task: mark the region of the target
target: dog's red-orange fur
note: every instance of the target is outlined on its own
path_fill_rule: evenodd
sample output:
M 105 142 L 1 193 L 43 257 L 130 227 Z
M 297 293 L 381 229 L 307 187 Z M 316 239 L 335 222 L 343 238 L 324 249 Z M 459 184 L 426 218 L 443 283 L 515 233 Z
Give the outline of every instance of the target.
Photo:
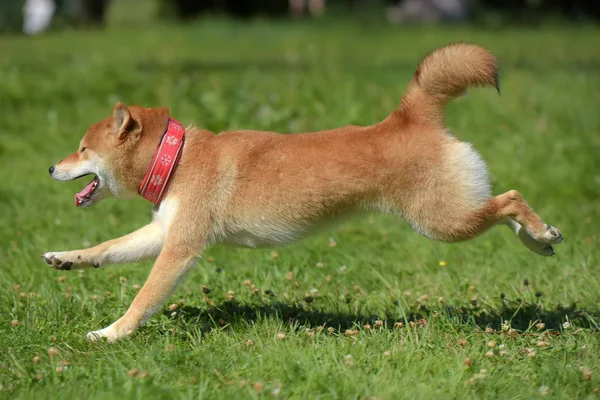
M 368 127 L 352 126 L 318 132 L 289 135 L 256 131 L 238 131 L 216 134 L 193 126 L 186 128 L 186 139 L 181 160 L 163 203 L 155 209 L 153 223 L 131 234 L 88 249 L 44 254 L 45 262 L 58 269 L 82 268 L 158 257 L 150 276 L 124 316 L 107 328 L 87 334 L 92 339 L 105 337 L 112 341 L 134 332 L 164 301 L 205 246 L 217 242 L 253 247 L 285 244 L 304 236 L 323 222 L 360 210 L 379 210 L 403 217 L 419 232 L 435 240 L 454 242 L 473 238 L 498 223 L 508 224 L 530 250 L 543 255 L 553 255 L 552 244 L 563 240 L 558 230 L 543 223 L 515 189 L 497 197 L 491 197 L 485 164 L 473 148 L 450 134 L 444 124 L 444 105 L 471 86 L 499 87 L 496 59 L 488 50 L 472 44 L 454 44 L 433 51 L 421 62 L 399 106 L 384 121 Z M 135 195 L 168 123 L 169 111 L 163 108 L 127 107 L 118 102 L 111 117 L 91 126 L 82 140 L 80 150 L 54 166 L 53 176 L 57 179 L 71 179 L 83 172 L 98 174 L 99 188 L 86 205 L 90 205 L 111 193 L 120 197 Z

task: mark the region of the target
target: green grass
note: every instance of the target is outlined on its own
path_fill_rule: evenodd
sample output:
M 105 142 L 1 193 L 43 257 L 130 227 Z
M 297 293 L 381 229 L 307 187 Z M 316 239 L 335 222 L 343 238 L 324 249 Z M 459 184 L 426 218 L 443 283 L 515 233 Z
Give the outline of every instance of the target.
M 374 24 L 252 23 L 244 25 L 211 20 L 195 25 L 111 27 L 106 31 L 62 32 L 34 38 L 0 38 L 0 260 L 0 395 L 4 398 L 321 398 L 325 399 L 470 398 L 535 398 L 546 392 L 550 398 L 596 398 L 600 380 L 600 278 L 598 225 L 600 221 L 600 74 L 599 31 L 591 27 L 493 31 L 471 28 L 417 28 L 395 29 Z M 377 215 L 356 218 L 285 249 L 248 250 L 217 246 L 210 248 L 173 297 L 132 339 L 114 344 L 85 342 L 85 332 L 106 326 L 124 313 L 151 269 L 150 263 L 68 273 L 49 270 L 39 254 L 89 246 L 130 232 L 150 220 L 150 204 L 140 198 L 126 202 L 107 200 L 91 209 L 75 209 L 72 198 L 82 182 L 53 182 L 46 168 L 76 149 L 87 126 L 109 115 L 115 101 L 152 106 L 170 106 L 173 117 L 217 131 L 244 128 L 296 132 L 380 121 L 396 106 L 422 54 L 454 40 L 474 41 L 489 47 L 500 59 L 502 96 L 491 90 L 474 90 L 448 107 L 448 124 L 461 139 L 474 143 L 489 165 L 495 193 L 517 188 L 546 222 L 560 228 L 565 238 L 552 259 L 530 253 L 508 229 L 498 228 L 473 241 L 452 245 L 430 242 L 393 217 Z M 168 304 L 185 301 L 173 314 Z M 505 320 L 516 331 L 501 331 Z M 48 348 L 55 347 L 59 353 L 49 357 Z

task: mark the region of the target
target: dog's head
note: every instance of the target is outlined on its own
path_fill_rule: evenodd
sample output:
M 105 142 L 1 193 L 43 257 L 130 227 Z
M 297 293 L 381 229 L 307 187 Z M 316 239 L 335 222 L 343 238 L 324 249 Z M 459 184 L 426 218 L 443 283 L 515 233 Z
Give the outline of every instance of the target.
M 49 168 L 50 175 L 57 180 L 71 180 L 90 175 L 95 176 L 85 188 L 75 195 L 76 206 L 86 207 L 112 195 L 118 198 L 130 198 L 136 195 L 140 184 L 146 172 L 163 133 L 168 125 L 169 111 L 165 108 L 146 108 L 135 106 L 129 108 L 121 103 L 116 103 L 111 116 L 91 126 L 84 135 L 77 151 Z

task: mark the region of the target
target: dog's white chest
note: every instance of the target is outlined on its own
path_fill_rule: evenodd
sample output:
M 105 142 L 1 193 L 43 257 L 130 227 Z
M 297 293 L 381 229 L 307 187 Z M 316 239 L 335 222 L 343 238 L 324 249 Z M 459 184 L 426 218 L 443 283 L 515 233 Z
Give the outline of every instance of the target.
M 157 211 L 153 212 L 153 217 L 155 221 L 159 222 L 165 232 L 168 230 L 176 214 L 178 207 L 178 203 L 177 199 L 173 198 L 165 198 L 160 205 Z

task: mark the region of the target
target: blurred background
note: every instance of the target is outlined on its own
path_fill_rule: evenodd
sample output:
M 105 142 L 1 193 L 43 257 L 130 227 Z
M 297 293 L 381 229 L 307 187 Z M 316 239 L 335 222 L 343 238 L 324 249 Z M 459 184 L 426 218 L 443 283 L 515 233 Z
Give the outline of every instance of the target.
M 34 35 L 49 29 L 57 29 L 68 26 L 103 26 L 109 21 L 114 9 L 126 4 L 136 8 L 136 17 L 154 17 L 161 20 L 171 19 L 186 20 L 216 14 L 241 19 L 265 16 L 272 18 L 282 18 L 306 16 L 338 16 L 342 14 L 353 14 L 364 17 L 371 15 L 383 17 L 390 23 L 395 24 L 414 22 L 448 22 L 457 23 L 474 22 L 488 24 L 524 23 L 533 24 L 549 20 L 568 20 L 572 21 L 595 20 L 600 19 L 600 1 L 594 0 L 371 0 L 158 0 L 154 1 L 146 0 L 2 0 L 0 7 L 0 32 L 23 32 Z

